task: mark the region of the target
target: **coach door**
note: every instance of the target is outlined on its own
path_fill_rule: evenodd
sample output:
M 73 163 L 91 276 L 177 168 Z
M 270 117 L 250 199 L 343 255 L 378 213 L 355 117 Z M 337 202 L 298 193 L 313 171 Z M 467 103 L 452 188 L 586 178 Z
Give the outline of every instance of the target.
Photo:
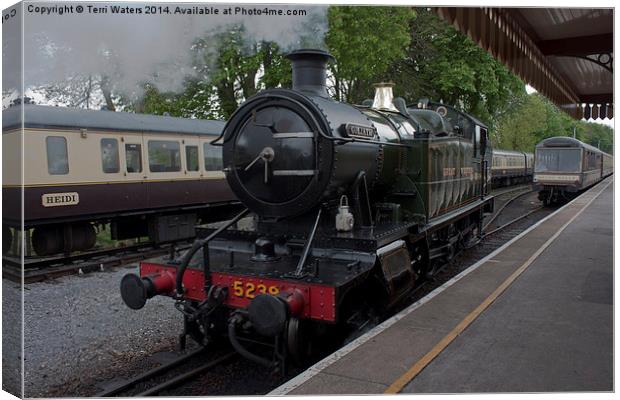
M 229 201 L 234 198 L 225 180 L 225 176 L 223 172 L 222 150 L 222 146 L 216 146 L 210 143 L 218 137 L 217 136 L 201 136 L 201 144 L 200 148 L 201 154 L 201 160 L 203 163 L 203 181 L 206 183 L 202 186 L 206 201 L 213 202 Z
M 127 202 L 126 209 L 140 209 L 146 207 L 147 191 L 147 186 L 145 182 L 147 175 L 144 163 L 144 158 L 143 135 L 140 133 L 125 133 L 121 136 L 119 146 L 123 179 L 125 183 L 123 186 L 124 197 Z
M 183 137 L 182 144 L 182 152 L 183 180 L 184 184 L 182 193 L 183 193 L 186 204 L 201 203 L 205 203 L 204 198 L 201 193 L 202 188 L 201 177 L 202 168 L 200 156 L 200 137 L 197 135 L 187 135 Z

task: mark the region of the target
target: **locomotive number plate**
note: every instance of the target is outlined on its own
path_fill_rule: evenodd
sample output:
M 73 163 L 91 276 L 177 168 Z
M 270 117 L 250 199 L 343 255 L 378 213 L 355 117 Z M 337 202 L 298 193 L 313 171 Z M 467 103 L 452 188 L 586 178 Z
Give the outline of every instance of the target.
M 280 290 L 278 286 L 272 285 L 267 285 L 260 283 L 257 284 L 251 281 L 234 280 L 232 283 L 232 294 L 237 297 L 252 299 L 256 297 L 259 294 L 266 294 L 275 295 L 279 294 Z

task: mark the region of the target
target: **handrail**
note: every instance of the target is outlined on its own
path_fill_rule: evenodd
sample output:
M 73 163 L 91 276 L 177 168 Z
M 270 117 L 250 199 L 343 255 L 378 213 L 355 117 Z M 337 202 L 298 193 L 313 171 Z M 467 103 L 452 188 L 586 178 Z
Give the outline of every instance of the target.
M 246 208 L 227 223 L 221 226 L 214 232 L 204 239 L 196 239 L 188 252 L 184 256 L 176 274 L 176 292 L 177 296 L 182 295 L 184 291 L 182 285 L 184 273 L 192 258 L 196 252 L 219 234 L 237 222 L 249 212 L 249 208 Z M 205 264 L 209 260 L 204 260 Z

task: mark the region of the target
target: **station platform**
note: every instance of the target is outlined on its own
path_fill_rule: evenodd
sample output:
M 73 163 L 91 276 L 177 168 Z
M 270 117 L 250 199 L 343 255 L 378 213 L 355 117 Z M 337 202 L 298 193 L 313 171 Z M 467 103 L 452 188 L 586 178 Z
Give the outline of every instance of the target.
M 574 200 L 539 222 L 422 299 L 274 390 L 269 395 L 286 395 L 416 393 L 544 392 L 551 391 L 613 391 L 613 177 L 609 177 Z

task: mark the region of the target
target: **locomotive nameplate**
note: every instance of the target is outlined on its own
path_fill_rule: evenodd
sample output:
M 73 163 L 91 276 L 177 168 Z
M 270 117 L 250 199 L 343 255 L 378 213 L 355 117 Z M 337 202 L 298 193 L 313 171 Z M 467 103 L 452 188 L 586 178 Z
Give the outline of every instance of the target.
M 347 123 L 344 128 L 346 135 L 350 137 L 355 137 L 365 139 L 375 139 L 377 135 L 377 131 L 375 127 L 355 124 Z
M 47 207 L 66 206 L 79 204 L 79 194 L 76 192 L 68 192 L 66 193 L 50 193 L 42 195 L 42 206 Z

